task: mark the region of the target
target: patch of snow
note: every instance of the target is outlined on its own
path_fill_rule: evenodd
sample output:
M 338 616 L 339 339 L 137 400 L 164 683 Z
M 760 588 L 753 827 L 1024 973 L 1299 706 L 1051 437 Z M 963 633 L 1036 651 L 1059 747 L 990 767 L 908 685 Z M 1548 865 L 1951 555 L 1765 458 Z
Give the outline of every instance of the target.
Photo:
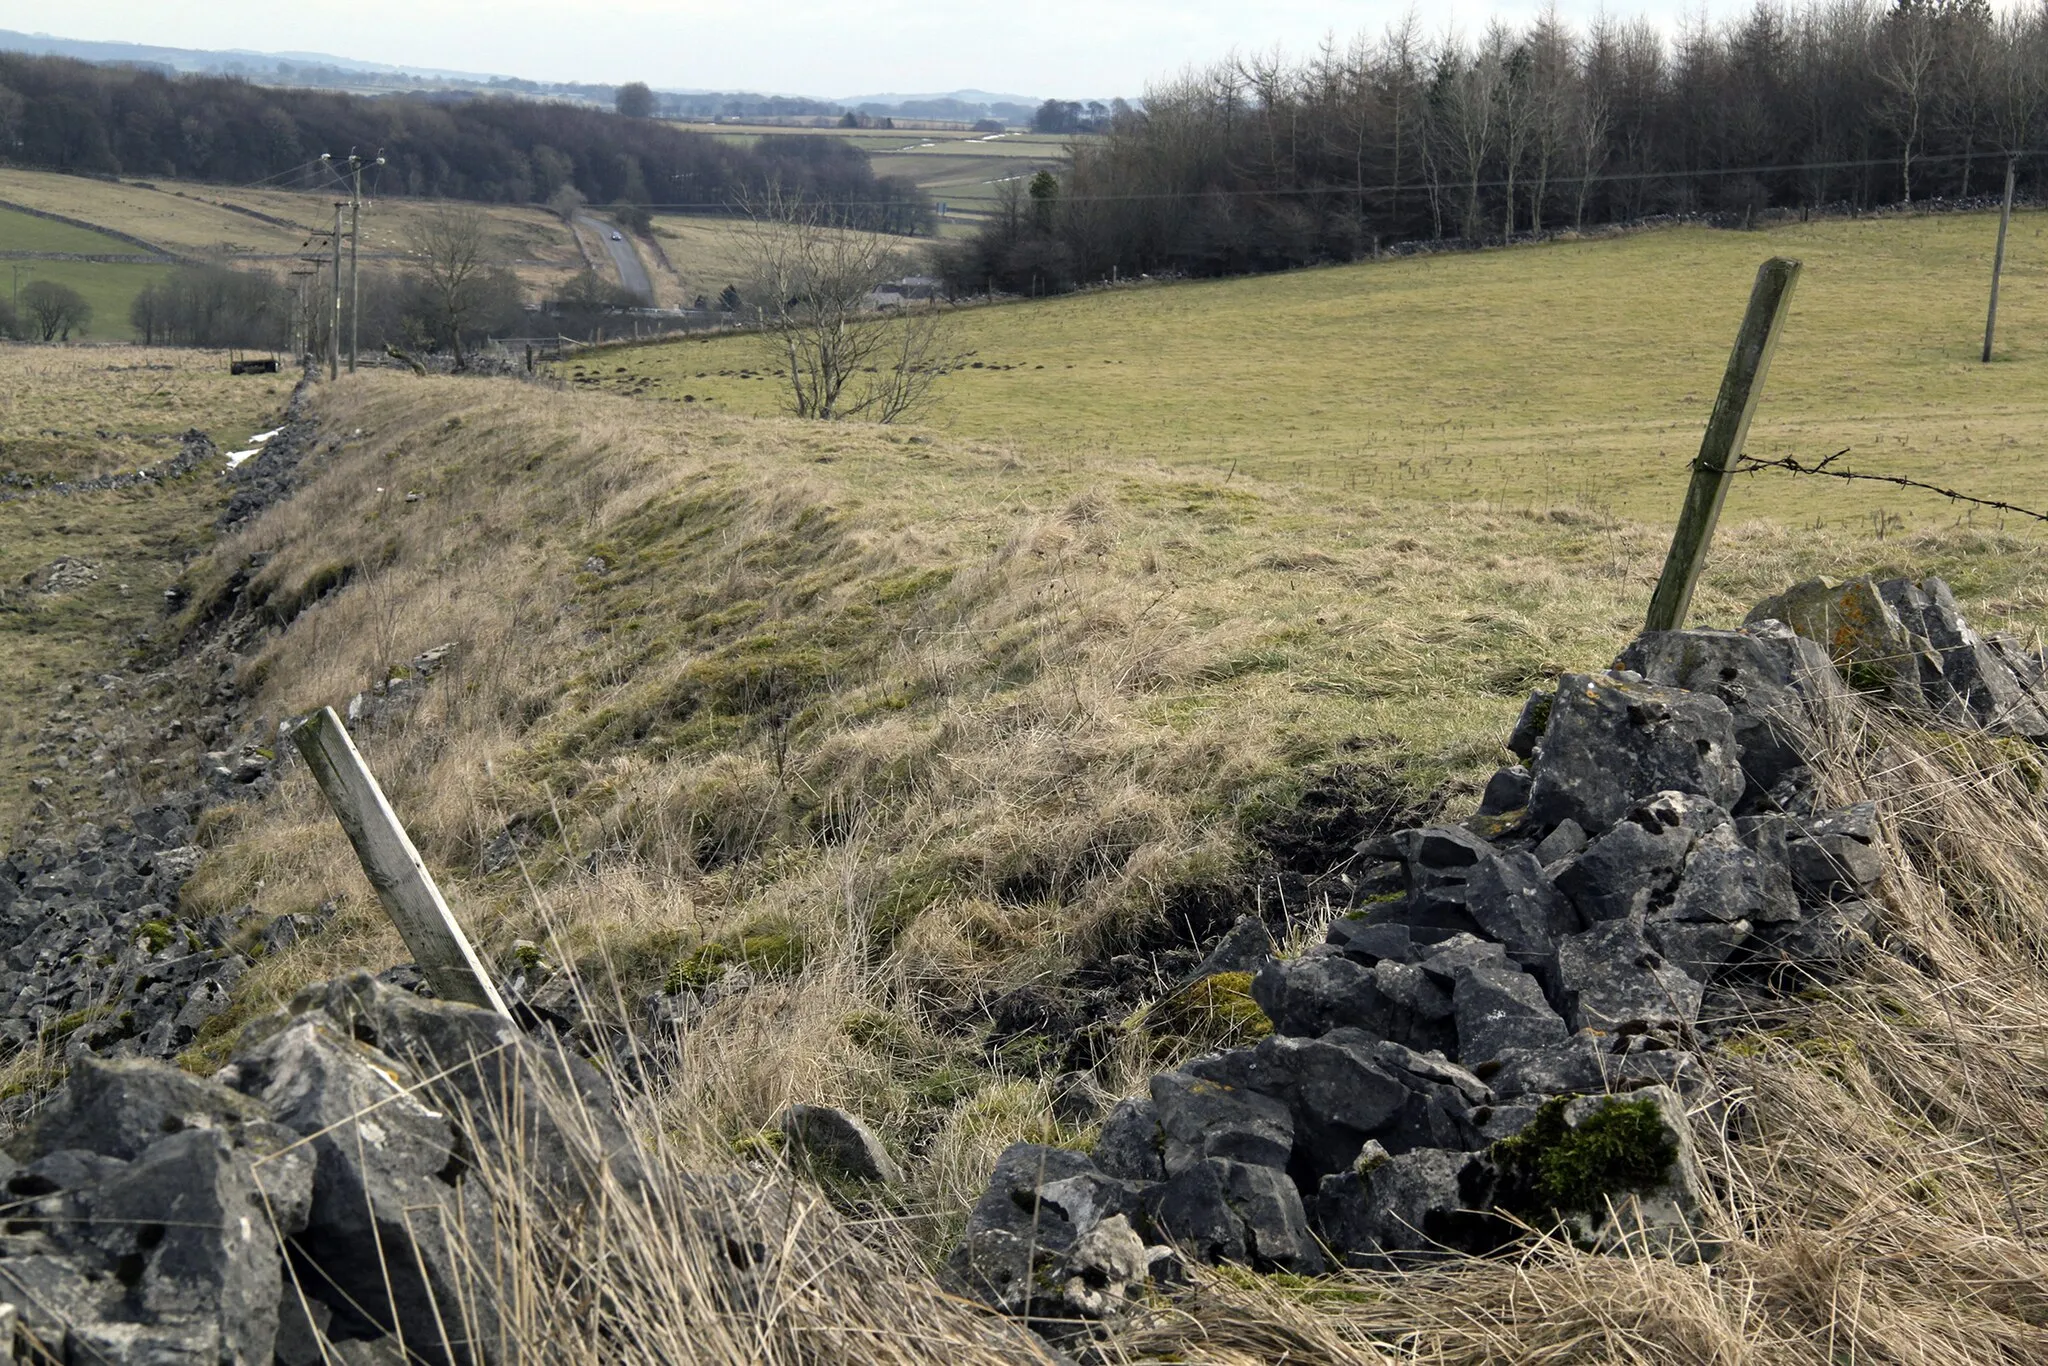
M 227 453 L 227 468 L 232 469 L 260 453 L 260 447 L 254 447 L 250 449 Z
M 283 428 L 252 435 L 249 439 L 253 445 L 262 445 L 281 433 Z

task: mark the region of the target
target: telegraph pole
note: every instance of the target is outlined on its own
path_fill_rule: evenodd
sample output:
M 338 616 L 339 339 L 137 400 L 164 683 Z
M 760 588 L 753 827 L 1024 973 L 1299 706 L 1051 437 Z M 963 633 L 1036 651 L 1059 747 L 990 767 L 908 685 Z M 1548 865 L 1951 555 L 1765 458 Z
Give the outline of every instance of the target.
M 333 272 L 332 293 L 333 307 L 328 349 L 328 368 L 330 381 L 339 377 L 339 346 L 342 311 L 341 295 L 342 210 L 348 205 L 343 201 L 334 201 L 334 232 L 332 242 L 332 266 Z
M 383 166 L 386 160 L 381 153 L 369 159 L 358 156 L 352 148 L 348 158 L 348 168 L 351 176 L 349 277 L 350 301 L 349 373 L 356 373 L 358 355 L 360 298 L 358 264 L 362 186 L 362 172 L 365 165 Z

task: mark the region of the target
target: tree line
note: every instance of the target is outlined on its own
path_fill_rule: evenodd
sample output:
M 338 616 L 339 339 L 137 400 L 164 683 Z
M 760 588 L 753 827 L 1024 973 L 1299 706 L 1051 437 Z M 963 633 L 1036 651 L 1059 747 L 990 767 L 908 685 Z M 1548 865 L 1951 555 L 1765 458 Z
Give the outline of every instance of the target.
M 1708 214 L 1744 224 L 1769 211 L 1819 212 L 2000 193 L 2009 167 L 2024 195 L 2048 189 L 2048 2 L 1997 15 L 1985 0 L 1815 0 L 1793 8 L 1762 0 L 1742 19 L 1690 27 L 1669 40 L 1645 21 L 1602 20 L 1581 31 L 1550 15 L 1519 29 L 1497 20 L 1475 39 L 1427 39 L 1413 16 L 1380 37 L 1327 46 L 1304 61 L 1237 57 L 1148 90 L 1142 109 L 1120 109 L 1089 142 L 1075 145 L 1069 173 L 1006 186 L 997 211 L 975 238 L 941 252 L 941 269 L 955 290 L 1040 292 L 1136 272 L 1237 273 L 1356 258 L 1393 242 L 1459 239 L 1475 243 L 1669 214 Z
M 69 59 L 0 54 L 0 161 L 85 174 L 175 178 L 296 188 L 331 187 L 333 175 L 316 162 L 321 153 L 381 149 L 387 161 L 373 185 L 378 193 L 507 203 L 548 202 L 571 190 L 590 203 L 630 206 L 670 205 L 719 211 L 770 186 L 840 208 L 845 222 L 896 233 L 930 232 L 933 221 L 927 197 L 906 179 L 876 176 L 865 152 L 839 138 L 781 135 L 738 144 L 655 121 L 560 103 L 515 98 L 400 95 L 377 97 L 257 86 L 238 79 L 97 66 Z
M 406 268 L 364 268 L 354 290 L 344 288 L 340 325 L 372 353 L 389 348 L 449 355 L 459 364 L 486 340 L 544 333 L 584 338 L 599 334 L 640 300 L 587 269 L 531 307 L 514 273 L 485 259 L 485 224 L 474 209 L 452 207 L 423 219 L 407 244 L 414 259 Z M 266 271 L 201 264 L 180 267 L 133 297 L 129 325 L 143 344 L 324 354 L 337 315 L 327 274 L 284 277 Z M 22 310 L 10 316 L 0 298 L 0 324 L 24 340 L 65 341 L 73 328 L 83 332 L 92 312 L 60 314 L 38 295 L 33 308 L 25 290 Z

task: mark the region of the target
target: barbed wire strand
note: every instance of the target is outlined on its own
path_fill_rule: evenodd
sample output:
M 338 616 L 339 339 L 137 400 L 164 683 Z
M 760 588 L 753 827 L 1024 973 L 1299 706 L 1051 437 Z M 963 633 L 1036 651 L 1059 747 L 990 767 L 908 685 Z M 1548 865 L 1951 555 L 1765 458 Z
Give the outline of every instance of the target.
M 1845 448 L 1812 464 L 1803 464 L 1793 455 L 1771 460 L 1741 456 L 1733 473 L 1753 474 L 1768 470 L 1779 470 L 1796 475 L 1816 475 L 1852 481 L 1877 482 L 1934 493 L 1957 503 L 1963 503 L 2013 514 L 2048 524 L 2048 512 L 2035 511 L 2000 500 L 1984 498 L 1903 475 L 1874 473 L 1835 468 L 1833 463 L 1850 453 L 1850 448 Z

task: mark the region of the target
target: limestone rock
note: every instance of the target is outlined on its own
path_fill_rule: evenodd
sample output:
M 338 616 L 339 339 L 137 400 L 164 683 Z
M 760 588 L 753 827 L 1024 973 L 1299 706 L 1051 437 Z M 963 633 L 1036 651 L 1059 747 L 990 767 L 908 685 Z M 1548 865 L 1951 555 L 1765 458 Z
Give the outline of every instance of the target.
M 1513 1228 L 1490 1212 L 1495 1181 L 1491 1163 L 1482 1156 L 1458 1149 L 1418 1148 L 1363 1169 L 1324 1177 L 1316 1193 L 1316 1227 L 1324 1240 L 1348 1266 L 1394 1269 L 1461 1253 L 1487 1253 L 1513 1240 Z
M 835 1173 L 859 1180 L 895 1184 L 902 1182 L 902 1172 L 881 1142 L 858 1117 L 835 1107 L 792 1103 L 775 1121 L 788 1150 Z
M 1180 1072 L 1166 1072 L 1151 1078 L 1150 1092 L 1164 1138 L 1163 1162 L 1169 1178 L 1206 1159 L 1217 1158 L 1284 1169 L 1292 1150 L 1294 1131 L 1292 1116 L 1284 1103 L 1246 1088 Z
M 1692 842 L 1692 832 L 1682 827 L 1655 827 L 1633 820 L 1621 820 L 1593 841 L 1557 875 L 1556 883 L 1590 923 L 1641 917 L 1652 901 L 1670 888 Z
M 1217 973 L 1254 971 L 1274 953 L 1273 941 L 1263 922 L 1258 917 L 1249 915 L 1240 918 L 1215 944 L 1187 979 L 1191 982 Z
M 1730 707 L 1743 768 L 1751 787 L 1766 791 L 1790 769 L 1801 764 L 1815 723 L 1846 691 L 1825 649 L 1780 624 L 1757 622 L 1741 631 L 1689 630 L 1644 633 L 1623 652 L 1620 665 L 1640 673 L 1650 682 L 1682 688 L 1718 698 Z
M 1646 795 L 1673 789 L 1702 796 L 1727 807 L 1739 800 L 1744 788 L 1731 712 L 1720 699 L 1609 674 L 1567 675 L 1562 680 L 1538 751 L 1528 819 L 1546 828 L 1571 818 L 1591 835 L 1608 829 Z
M 1373 1038 L 1361 1031 L 1341 1028 L 1317 1040 L 1271 1035 L 1251 1051 L 1250 1078 L 1261 1093 L 1285 1103 L 1292 1114 L 1294 1131 L 1290 1157 L 1293 1169 L 1320 1174 L 1350 1164 L 1368 1137 L 1392 1125 L 1408 1101 L 1408 1088 L 1375 1056 Z
M 1560 972 L 1572 1006 L 1568 1018 L 1575 1029 L 1591 1028 L 1613 1033 L 1649 1030 L 1684 1031 L 1696 1020 L 1703 997 L 1702 985 L 1663 958 L 1646 939 L 1642 929 L 1633 921 L 1611 921 L 1565 941 L 1560 951 Z
M 953 1273 L 973 1295 L 1003 1312 L 1049 1318 L 1105 1318 L 1117 1313 L 1142 1286 L 1151 1260 L 1134 1224 L 1147 1220 L 1138 1188 L 1102 1174 L 1086 1156 L 1069 1150 L 1019 1143 L 1000 1155 L 989 1186 L 970 1213 L 966 1233 L 949 1262 Z
M 1345 955 L 1326 952 L 1306 954 L 1294 960 L 1269 960 L 1254 975 L 1251 987 L 1253 999 L 1280 1033 L 1315 1038 L 1337 1027 L 1354 1026 L 1378 1030 L 1386 1024 L 1388 1005 L 1375 986 L 1371 970 Z
M 1459 1057 L 1469 1064 L 1492 1060 L 1509 1048 L 1538 1048 L 1564 1040 L 1569 1032 L 1562 1018 L 1551 1008 L 1535 978 L 1518 969 L 1479 968 L 1462 973 L 1456 985 L 1455 998 Z
M 1299 1191 L 1285 1173 L 1271 1167 L 1207 1157 L 1187 1167 L 1145 1194 L 1151 1221 L 1165 1237 L 1189 1254 L 1211 1262 L 1239 1262 L 1258 1268 L 1313 1274 L 1322 1271 L 1325 1262 L 1309 1230 Z
M 1485 786 L 1476 814 L 1481 817 L 1497 817 L 1520 811 L 1526 807 L 1533 779 L 1527 767 L 1516 765 L 1497 771 Z
M 1799 583 L 1754 607 L 1744 620 L 1747 625 L 1777 620 L 1804 638 L 1820 645 L 1857 691 L 1880 694 L 1904 706 L 1920 703 L 1916 654 L 1928 648 L 1923 640 L 1916 640 L 1868 577 L 1837 584 L 1822 577 Z
M 1101 1126 L 1093 1154 L 1097 1167 L 1111 1176 L 1138 1182 L 1156 1182 L 1166 1179 L 1164 1159 L 1165 1137 L 1160 1125 L 1157 1109 L 1148 1097 L 1121 1100 L 1113 1107 Z
M 1785 851 L 1795 884 L 1803 896 L 1818 900 L 1858 896 L 1875 886 L 1884 870 L 1877 844 L 1880 835 L 1875 804 L 1864 802 L 1821 816 L 1809 823 L 1794 823 L 1785 830 Z

